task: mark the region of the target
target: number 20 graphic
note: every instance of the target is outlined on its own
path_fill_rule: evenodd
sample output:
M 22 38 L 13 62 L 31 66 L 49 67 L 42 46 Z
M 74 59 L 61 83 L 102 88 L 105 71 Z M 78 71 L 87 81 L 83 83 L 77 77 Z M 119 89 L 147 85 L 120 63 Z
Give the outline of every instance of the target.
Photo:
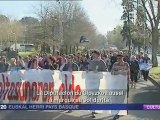
M 7 109 L 7 105 L 0 105 L 0 110 L 2 110 Z

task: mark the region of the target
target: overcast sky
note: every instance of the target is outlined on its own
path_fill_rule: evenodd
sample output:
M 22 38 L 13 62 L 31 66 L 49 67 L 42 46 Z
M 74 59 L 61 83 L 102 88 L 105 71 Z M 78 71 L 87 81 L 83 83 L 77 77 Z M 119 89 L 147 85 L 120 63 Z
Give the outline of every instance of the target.
M 121 0 L 83 0 L 81 3 L 90 18 L 91 21 L 95 24 L 97 28 L 100 33 L 105 34 L 107 33 L 107 31 L 114 29 L 115 26 L 119 24 L 122 24 L 122 21 L 120 21 L 120 18 L 122 14 Z M 39 4 L 40 1 L 0 1 L 0 14 L 3 14 L 15 19 L 20 19 L 25 16 L 31 16 L 35 17 L 34 11 L 34 7 Z

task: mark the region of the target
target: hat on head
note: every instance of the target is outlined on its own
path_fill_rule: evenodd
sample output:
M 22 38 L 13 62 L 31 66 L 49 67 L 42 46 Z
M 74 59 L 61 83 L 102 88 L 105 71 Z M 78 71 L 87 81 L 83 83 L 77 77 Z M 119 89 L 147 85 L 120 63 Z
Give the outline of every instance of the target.
M 124 55 L 123 51 L 119 51 L 117 55 L 117 57 L 124 57 Z
M 100 55 L 100 51 L 96 50 L 95 50 L 91 53 L 94 53 L 98 55 Z
M 117 57 L 124 57 L 123 54 L 118 54 Z

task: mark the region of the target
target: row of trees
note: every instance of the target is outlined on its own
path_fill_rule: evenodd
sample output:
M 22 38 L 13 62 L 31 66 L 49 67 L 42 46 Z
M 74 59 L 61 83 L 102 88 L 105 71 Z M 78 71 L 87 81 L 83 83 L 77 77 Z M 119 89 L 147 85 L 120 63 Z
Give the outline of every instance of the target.
M 59 46 L 67 53 L 76 52 L 81 45 L 79 42 L 81 36 L 85 36 L 89 40 L 89 44 L 86 44 L 85 47 L 95 48 L 99 48 L 104 47 L 106 40 L 105 36 L 102 35 L 98 33 L 95 26 L 90 21 L 88 17 L 79 2 L 69 1 L 63 1 L 59 3 L 54 1 L 47 1 L 49 2 L 44 2 L 40 4 L 36 9 L 35 7 L 36 14 L 39 18 L 29 17 L 25 17 L 18 21 L 12 20 L 3 15 L 4 19 L 6 18 L 5 22 L 0 22 L 0 24 L 2 28 L 0 32 L 0 36 L 2 35 L 1 41 L 8 41 L 7 44 L 10 40 L 9 41 L 8 35 L 12 33 L 15 38 L 15 39 L 11 38 L 12 40 L 22 41 L 35 44 L 38 49 L 40 45 L 42 51 L 46 52 L 51 50 L 47 48 L 53 48 L 53 51 L 59 47 Z
M 133 49 L 137 47 L 140 52 L 140 48 L 143 48 L 145 52 L 147 47 L 149 48 L 150 46 L 152 49 L 152 60 L 153 66 L 158 66 L 157 55 L 159 39 L 159 33 L 160 13 L 160 0 L 122 0 L 122 4 L 124 11 L 121 19 L 125 22 L 124 23 L 123 26 L 117 26 L 114 30 L 109 32 L 107 35 L 107 39 L 111 42 L 115 44 L 120 48 L 123 48 L 126 43 L 126 47 L 127 45 L 130 51 L 131 49 L 132 44 L 133 45 Z M 125 44 L 120 43 L 122 42 L 123 40 Z M 134 14 L 135 12 L 136 14 L 136 15 Z
M 140 32 L 142 27 L 146 27 L 145 28 L 144 32 L 149 34 L 148 36 L 152 37 L 151 38 L 151 42 L 150 40 L 152 47 L 152 58 L 153 66 L 158 66 L 157 55 L 159 39 L 159 31 L 160 15 L 160 1 L 158 0 L 138 0 L 136 1 L 137 7 L 133 7 L 134 10 L 136 10 L 137 16 L 137 26 L 136 24 L 137 30 L 136 28 L 135 32 L 139 33 L 138 29 L 140 29 Z M 123 3 L 127 3 L 128 0 L 123 0 Z M 144 46 L 146 46 L 146 42 L 147 42 L 144 38 L 145 42 L 144 40 Z M 139 36 L 135 38 L 141 39 L 141 36 Z M 134 5 L 134 2 L 136 2 L 132 0 L 132 4 Z M 143 35 L 146 35 L 142 33 L 140 33 Z
M 119 25 L 115 27 L 114 30 L 108 32 L 106 36 L 107 38 L 108 44 L 114 45 L 119 49 L 124 49 L 126 46 L 124 42 L 123 43 L 123 38 L 121 34 L 122 28 L 123 27 Z
M 25 17 L 20 20 L 12 20 L 3 15 L 0 15 L 0 39 L 1 43 L 4 43 L 3 46 L 9 46 L 13 42 L 20 41 L 24 41 L 30 43 L 34 43 L 37 47 L 40 46 L 42 51 L 46 52 L 46 51 L 50 52 L 50 47 L 52 47 L 54 52 L 57 46 L 61 46 L 66 53 L 76 52 L 81 45 L 79 42 L 79 40 L 82 35 L 87 37 L 89 39 L 90 43 L 84 46 L 92 48 L 100 48 L 105 47 L 106 37 L 98 33 L 95 26 L 90 22 L 89 18 L 79 3 L 79 2 L 62 1 L 62 2 L 49 1 L 39 5 L 39 7 L 35 10 L 38 18 L 29 17 Z M 127 46 L 130 46 L 132 44 L 140 49 L 141 47 L 145 48 L 150 41 L 152 48 L 152 60 L 154 66 L 158 66 L 157 57 L 157 50 L 159 39 L 159 32 L 160 10 L 160 1 L 148 0 L 135 0 L 137 1 L 129 0 L 122 0 L 122 4 L 124 11 L 121 19 L 125 21 L 123 26 L 117 26 L 114 30 L 107 33 L 107 38 L 108 42 L 116 45 L 120 48 L 124 48 L 126 43 Z M 136 18 L 133 22 L 132 17 L 135 18 L 130 14 L 134 11 L 136 11 Z M 124 43 L 121 41 L 126 41 Z

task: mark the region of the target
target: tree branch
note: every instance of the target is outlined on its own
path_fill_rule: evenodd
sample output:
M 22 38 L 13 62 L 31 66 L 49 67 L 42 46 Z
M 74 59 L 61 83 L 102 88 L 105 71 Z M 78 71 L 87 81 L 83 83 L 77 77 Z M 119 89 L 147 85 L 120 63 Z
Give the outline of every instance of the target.
M 140 16 L 142 16 L 141 12 L 136 8 L 134 6 L 134 8 Z M 149 18 L 148 20 L 147 16 L 145 19 L 150 22 L 151 22 Z M 151 19 L 152 19 L 152 18 L 151 17 Z
M 154 24 L 153 23 L 152 18 L 145 4 L 145 2 L 146 1 L 142 0 L 141 1 L 145 10 L 146 11 L 149 18 L 152 29 L 154 28 Z
M 156 18 L 154 8 L 152 1 L 153 0 L 149 0 L 149 4 L 153 18 L 153 19 L 156 24 Z
M 132 2 L 135 3 L 136 3 L 137 5 L 137 0 L 136 0 Z M 138 3 L 140 6 L 143 6 L 143 4 L 139 3 Z
M 152 32 L 150 28 L 149 30 L 149 28 L 146 22 L 145 21 L 145 26 L 149 32 Z
M 158 0 L 158 4 L 157 9 L 158 7 L 157 19 L 158 24 L 160 20 L 160 1 Z

